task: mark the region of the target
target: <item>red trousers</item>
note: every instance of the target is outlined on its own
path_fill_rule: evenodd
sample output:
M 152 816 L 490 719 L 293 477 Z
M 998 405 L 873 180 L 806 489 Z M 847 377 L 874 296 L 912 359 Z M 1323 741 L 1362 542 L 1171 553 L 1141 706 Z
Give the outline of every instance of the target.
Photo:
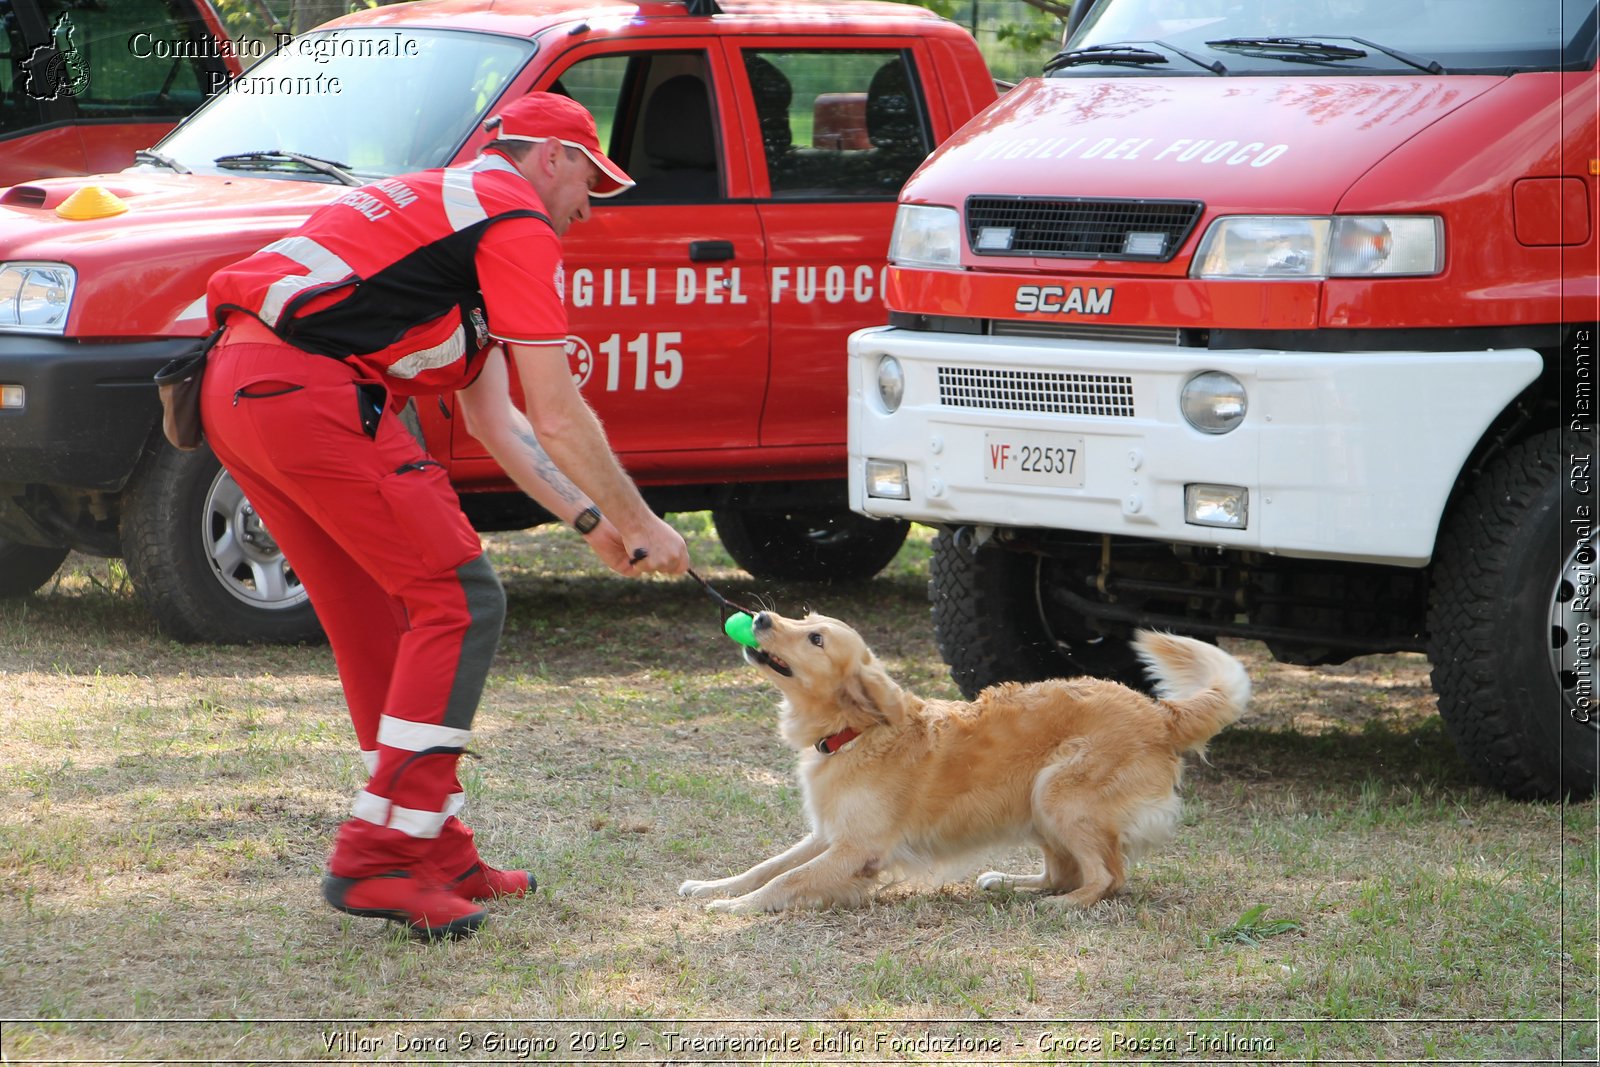
M 336 839 L 328 870 L 338 877 L 360 878 L 432 861 L 452 876 L 476 860 L 470 832 L 455 816 L 464 799 L 456 774 L 504 620 L 504 593 L 448 481 L 447 473 L 382 404 L 382 389 L 349 364 L 277 343 L 254 322 L 231 330 L 211 353 L 203 382 L 202 415 L 207 441 L 251 502 L 304 586 L 331 645 L 356 735 L 371 776 Z

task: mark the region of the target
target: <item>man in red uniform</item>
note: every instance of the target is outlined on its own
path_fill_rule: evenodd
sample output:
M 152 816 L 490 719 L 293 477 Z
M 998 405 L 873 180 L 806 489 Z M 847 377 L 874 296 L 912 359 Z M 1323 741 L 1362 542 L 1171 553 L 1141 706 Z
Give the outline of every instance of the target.
M 478 900 L 525 894 L 534 884 L 527 872 L 498 870 L 482 862 L 459 812 L 464 798 L 456 773 L 504 619 L 504 593 L 444 473 L 394 415 L 407 398 L 454 392 L 468 427 L 520 487 L 551 513 L 572 523 L 602 560 L 618 574 L 684 573 L 689 563 L 683 538 L 652 513 L 618 463 L 568 370 L 560 234 L 589 214 L 590 196 L 613 196 L 633 183 L 600 149 L 594 119 L 567 97 L 534 92 L 510 104 L 486 124 L 496 138 L 471 165 L 402 175 L 356 189 L 318 210 L 294 233 L 214 275 L 207 294 L 211 315 L 226 328 L 203 380 L 202 417 L 208 442 L 255 506 L 303 583 L 330 641 L 369 778 L 337 836 L 322 887 L 327 902 L 343 912 L 398 920 L 426 938 L 470 935 L 486 917 Z M 508 358 L 517 365 L 527 416 L 510 402 Z

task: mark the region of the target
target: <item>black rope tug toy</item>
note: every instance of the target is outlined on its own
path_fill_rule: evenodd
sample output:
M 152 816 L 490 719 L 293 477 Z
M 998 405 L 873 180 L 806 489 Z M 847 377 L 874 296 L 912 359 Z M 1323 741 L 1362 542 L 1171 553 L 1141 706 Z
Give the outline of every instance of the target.
M 692 569 L 686 572 L 704 588 L 708 595 L 723 608 L 731 612 L 723 623 L 724 632 L 737 643 L 752 648 L 759 647 L 753 633 L 754 613 L 728 600 Z

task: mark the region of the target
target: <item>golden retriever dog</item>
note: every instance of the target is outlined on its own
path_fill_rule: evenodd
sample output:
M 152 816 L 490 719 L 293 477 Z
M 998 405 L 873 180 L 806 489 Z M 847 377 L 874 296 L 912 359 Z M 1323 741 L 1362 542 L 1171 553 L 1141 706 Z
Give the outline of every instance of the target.
M 796 620 L 761 611 L 752 622 L 757 647 L 743 653 L 782 692 L 780 734 L 799 755 L 799 775 L 811 833 L 788 850 L 732 878 L 683 882 L 679 894 L 708 900 L 709 911 L 743 913 L 863 903 L 883 874 L 934 872 L 982 850 L 1030 842 L 1043 850 L 1044 870 L 1037 874 L 984 873 L 977 886 L 1060 893 L 1068 905 L 1086 908 L 1116 893 L 1125 884 L 1127 863 L 1170 839 L 1179 820 L 1181 753 L 1202 751 L 1209 738 L 1240 717 L 1251 694 L 1248 674 L 1235 658 L 1211 644 L 1168 634 L 1140 630 L 1132 645 L 1155 683 L 1156 699 L 1114 682 L 1083 677 L 992 686 L 971 702 L 918 699 L 893 681 L 861 637 L 843 622 L 815 614 Z

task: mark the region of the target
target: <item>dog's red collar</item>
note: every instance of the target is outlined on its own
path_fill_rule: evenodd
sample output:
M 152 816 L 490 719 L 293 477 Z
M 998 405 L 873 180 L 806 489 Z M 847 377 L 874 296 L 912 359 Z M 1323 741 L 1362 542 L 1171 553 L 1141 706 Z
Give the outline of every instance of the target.
M 859 736 L 859 731 L 848 727 L 844 730 L 821 739 L 814 746 L 816 750 L 825 755 L 833 754 L 845 745 Z

